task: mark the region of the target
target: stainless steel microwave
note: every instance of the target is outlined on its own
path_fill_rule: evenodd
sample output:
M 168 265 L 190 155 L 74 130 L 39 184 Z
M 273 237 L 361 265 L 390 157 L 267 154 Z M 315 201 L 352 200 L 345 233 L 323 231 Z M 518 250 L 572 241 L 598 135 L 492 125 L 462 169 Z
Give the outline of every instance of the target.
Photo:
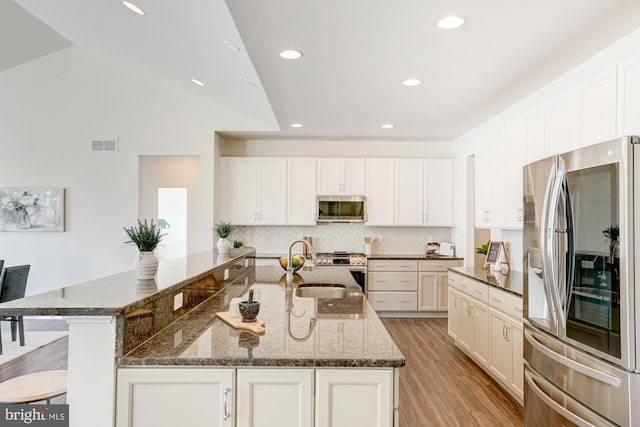
M 316 219 L 318 223 L 327 222 L 364 222 L 365 218 L 365 196 L 318 196 L 317 201 L 317 215 Z

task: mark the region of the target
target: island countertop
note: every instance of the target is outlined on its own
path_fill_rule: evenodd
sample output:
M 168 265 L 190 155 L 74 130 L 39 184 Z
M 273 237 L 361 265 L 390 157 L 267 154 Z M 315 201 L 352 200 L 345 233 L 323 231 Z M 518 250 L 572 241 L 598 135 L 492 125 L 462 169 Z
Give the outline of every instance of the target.
M 266 332 L 261 336 L 233 328 L 216 317 L 216 312 L 228 310 L 229 298 L 225 295 L 227 291 L 237 293 L 237 284 L 222 291 L 177 320 L 132 351 L 117 359 L 118 366 L 135 365 L 269 366 L 358 367 L 399 367 L 405 365 L 405 358 L 393 341 L 347 269 L 342 267 L 319 266 L 299 271 L 299 275 L 305 283 L 341 283 L 347 285 L 351 295 L 343 299 L 320 299 L 292 296 L 293 308 L 291 313 L 287 314 L 286 305 L 286 291 L 282 283 L 284 272 L 279 266 L 256 267 L 256 282 L 247 284 L 242 290 L 245 294 L 250 288 L 254 290 L 254 298 L 261 303 L 258 318 L 265 321 Z M 309 335 L 309 327 L 311 318 L 317 318 L 317 323 Z
M 474 267 L 450 267 L 449 270 L 479 281 L 491 286 L 521 297 L 523 296 L 524 289 L 523 280 L 523 273 L 518 271 L 512 270 L 505 274 L 488 273 L 480 266 Z

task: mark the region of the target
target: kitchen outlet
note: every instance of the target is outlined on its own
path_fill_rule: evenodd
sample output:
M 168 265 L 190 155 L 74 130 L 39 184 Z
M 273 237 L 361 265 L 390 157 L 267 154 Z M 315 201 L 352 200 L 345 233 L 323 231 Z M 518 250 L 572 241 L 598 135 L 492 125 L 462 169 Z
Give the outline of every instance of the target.
M 183 294 L 181 291 L 181 293 L 174 295 L 174 311 L 178 310 L 179 309 L 183 306 Z
M 377 238 L 377 243 L 383 243 L 384 239 L 383 240 L 383 235 L 378 235 Z
M 230 276 L 229 269 L 225 269 L 224 272 L 223 276 L 223 280 L 228 280 L 229 276 Z
M 434 242 L 433 237 L 433 235 L 428 235 L 427 239 L 427 243 L 431 243 Z

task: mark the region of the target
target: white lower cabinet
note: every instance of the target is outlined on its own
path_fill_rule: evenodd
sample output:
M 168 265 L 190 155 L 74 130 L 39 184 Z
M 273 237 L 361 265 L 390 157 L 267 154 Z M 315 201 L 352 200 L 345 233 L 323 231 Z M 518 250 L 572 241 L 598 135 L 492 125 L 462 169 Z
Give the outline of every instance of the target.
M 450 271 L 448 333 L 460 348 L 470 356 L 517 400 L 522 404 L 524 395 L 523 335 L 522 316 L 522 298 L 515 295 Z
M 365 368 L 234 368 L 193 367 L 173 368 L 156 366 L 137 368 L 119 368 L 117 374 L 116 427 L 172 427 L 176 426 L 203 427 L 219 426 L 224 427 L 389 427 L 398 426 L 394 417 L 398 397 L 396 368 L 369 369 Z
M 314 410 L 313 399 L 314 369 L 245 369 L 237 368 L 236 427 L 313 427 Z
M 162 427 L 167 426 L 212 427 L 216 426 L 234 427 L 233 413 L 234 399 L 234 369 L 221 369 L 166 368 L 132 368 L 118 369 L 117 390 L 116 427 Z
M 356 427 L 393 426 L 393 369 L 370 370 L 366 369 L 356 370 L 350 368 L 346 374 L 344 369 L 317 369 L 316 374 L 316 427 Z

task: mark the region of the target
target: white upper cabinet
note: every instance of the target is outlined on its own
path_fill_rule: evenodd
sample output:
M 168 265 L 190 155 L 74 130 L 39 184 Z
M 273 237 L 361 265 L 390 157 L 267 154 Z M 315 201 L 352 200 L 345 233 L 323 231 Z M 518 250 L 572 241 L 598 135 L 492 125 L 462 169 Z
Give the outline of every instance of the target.
M 533 111 L 526 115 L 524 119 L 525 133 L 525 149 L 526 153 L 525 160 L 525 164 L 529 164 L 546 157 L 545 146 L 545 109 L 543 105 L 542 107 Z
M 475 155 L 475 210 L 476 226 L 482 228 L 503 226 L 505 218 L 505 208 L 506 170 L 507 166 L 505 148 L 505 127 L 501 126 L 488 134 L 486 139 L 478 140 Z
M 491 197 L 490 192 L 491 188 L 490 159 L 490 155 L 488 141 L 486 138 L 480 138 L 475 143 L 474 169 L 475 175 L 475 179 L 474 183 L 475 191 L 475 223 L 476 227 L 486 228 L 490 226 L 491 216 Z
M 577 97 L 575 89 L 547 103 L 546 114 L 547 140 L 547 155 L 560 154 L 579 148 L 578 131 L 578 118 Z
M 505 131 L 506 161 L 507 172 L 506 181 L 506 198 L 505 227 L 520 229 L 523 225 L 523 174 L 525 143 L 525 119 L 506 125 Z
M 616 67 L 614 67 L 598 75 L 581 85 L 578 91 L 579 117 L 580 123 L 580 145 L 583 147 L 609 140 L 614 139 L 616 135 L 616 106 L 617 78 Z
M 287 175 L 287 224 L 292 225 L 316 225 L 316 158 L 288 158 L 287 163 L 288 168 Z
M 317 195 L 357 195 L 361 196 L 365 194 L 365 159 L 351 158 L 338 159 L 334 158 L 317 159 Z
M 366 164 L 366 225 L 394 225 L 394 159 L 367 159 Z
M 286 225 L 287 166 L 286 159 L 282 158 L 222 158 L 223 170 L 226 170 L 227 181 L 226 220 L 238 225 Z
M 631 135 L 640 135 L 640 56 L 619 64 L 618 112 L 618 136 Z
M 453 159 L 397 159 L 395 170 L 395 191 L 396 195 L 395 208 L 396 225 L 451 226 L 453 221 Z
M 415 159 L 396 159 L 395 184 L 395 210 L 396 224 L 408 226 L 415 225 L 423 225 L 424 215 L 424 197 L 423 160 Z

